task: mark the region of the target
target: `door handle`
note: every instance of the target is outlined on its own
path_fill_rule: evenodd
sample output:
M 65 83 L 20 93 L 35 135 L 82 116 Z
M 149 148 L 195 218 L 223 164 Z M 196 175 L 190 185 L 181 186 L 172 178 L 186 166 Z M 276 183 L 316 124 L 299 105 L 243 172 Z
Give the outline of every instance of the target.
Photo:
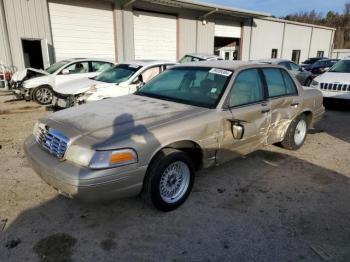
M 292 107 L 296 107 L 299 106 L 300 103 L 299 102 L 295 102 L 291 104 Z
M 261 112 L 262 114 L 267 113 L 271 112 L 270 111 L 270 109 L 262 109 Z

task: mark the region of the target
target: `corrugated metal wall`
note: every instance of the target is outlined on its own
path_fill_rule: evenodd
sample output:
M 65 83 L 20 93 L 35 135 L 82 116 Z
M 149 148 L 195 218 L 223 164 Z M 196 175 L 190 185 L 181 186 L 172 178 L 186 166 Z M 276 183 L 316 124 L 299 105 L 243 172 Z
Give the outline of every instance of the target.
M 21 39 L 47 39 L 48 44 L 52 46 L 52 41 L 47 2 L 46 0 L 3 0 L 9 37 L 9 41 L 12 55 L 13 64 L 19 68 L 19 69 L 24 68 L 24 60 Z
M 4 1 L 0 0 L 0 63 L 4 64 L 8 66 L 12 65 L 12 57 L 11 57 L 9 41 L 8 36 L 6 22 L 4 9 L 3 2 Z

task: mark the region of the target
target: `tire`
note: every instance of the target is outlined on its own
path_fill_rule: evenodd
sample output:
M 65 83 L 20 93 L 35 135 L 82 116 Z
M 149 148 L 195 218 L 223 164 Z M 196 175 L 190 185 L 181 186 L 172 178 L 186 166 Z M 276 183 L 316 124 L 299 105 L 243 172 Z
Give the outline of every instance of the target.
M 182 205 L 188 197 L 192 189 L 194 181 L 194 175 L 195 173 L 193 164 L 188 155 L 184 152 L 176 149 L 166 148 L 159 152 L 152 161 L 147 171 L 142 194 L 146 202 L 152 205 L 159 210 L 167 212 L 175 209 Z M 180 174 L 170 168 L 177 168 L 181 171 L 182 180 L 179 181 L 179 177 L 175 174 Z M 175 192 L 171 192 L 171 190 L 175 190 Z
M 313 80 L 310 78 L 308 78 L 305 82 L 305 86 L 310 86 Z
M 33 92 L 33 100 L 39 104 L 42 105 L 48 105 L 52 103 L 53 93 L 52 88 L 48 86 L 43 86 L 36 88 Z
M 293 120 L 288 128 L 287 132 L 284 139 L 281 143 L 282 147 L 289 150 L 297 150 L 302 147 L 305 141 L 307 134 L 308 127 L 307 124 L 306 118 L 304 114 L 302 114 Z

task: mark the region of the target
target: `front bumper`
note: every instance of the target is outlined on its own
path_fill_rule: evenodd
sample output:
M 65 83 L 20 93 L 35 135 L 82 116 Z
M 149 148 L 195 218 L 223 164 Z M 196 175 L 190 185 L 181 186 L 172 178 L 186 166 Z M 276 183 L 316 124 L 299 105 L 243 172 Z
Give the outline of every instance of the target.
M 16 97 L 20 99 L 24 99 L 28 101 L 32 99 L 32 89 L 27 89 L 25 88 L 21 85 L 12 88 L 12 92 Z
M 51 155 L 40 146 L 36 141 L 33 135 L 25 140 L 24 147 L 27 158 L 38 175 L 48 184 L 57 190 L 60 194 L 73 198 L 77 198 L 89 202 L 99 202 L 114 199 L 135 196 L 141 192 L 144 178 L 146 172 L 147 166 L 139 167 L 136 164 L 122 167 L 99 170 L 94 170 L 76 165 L 68 161 L 62 161 Z
M 350 91 L 328 91 L 320 89 L 320 90 L 325 98 L 344 99 L 350 99 Z

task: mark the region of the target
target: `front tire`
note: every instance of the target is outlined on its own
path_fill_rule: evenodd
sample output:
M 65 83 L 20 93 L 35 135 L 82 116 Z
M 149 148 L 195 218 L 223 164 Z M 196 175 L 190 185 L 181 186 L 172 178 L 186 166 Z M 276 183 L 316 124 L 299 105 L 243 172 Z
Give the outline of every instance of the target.
M 48 86 L 43 86 L 36 88 L 33 93 L 33 100 L 39 104 L 42 105 L 48 105 L 52 103 L 53 96 L 53 92 L 51 88 Z
M 293 120 L 290 125 L 288 129 L 284 139 L 281 143 L 281 144 L 285 149 L 292 150 L 297 150 L 302 147 L 306 139 L 308 127 L 305 115 L 303 114 Z
M 192 161 L 186 153 L 182 151 L 170 148 L 166 148 L 159 152 L 152 161 L 147 172 L 146 177 L 144 182 L 143 195 L 146 201 L 162 211 L 171 211 L 183 204 L 188 197 L 192 189 L 194 181 L 194 167 Z

